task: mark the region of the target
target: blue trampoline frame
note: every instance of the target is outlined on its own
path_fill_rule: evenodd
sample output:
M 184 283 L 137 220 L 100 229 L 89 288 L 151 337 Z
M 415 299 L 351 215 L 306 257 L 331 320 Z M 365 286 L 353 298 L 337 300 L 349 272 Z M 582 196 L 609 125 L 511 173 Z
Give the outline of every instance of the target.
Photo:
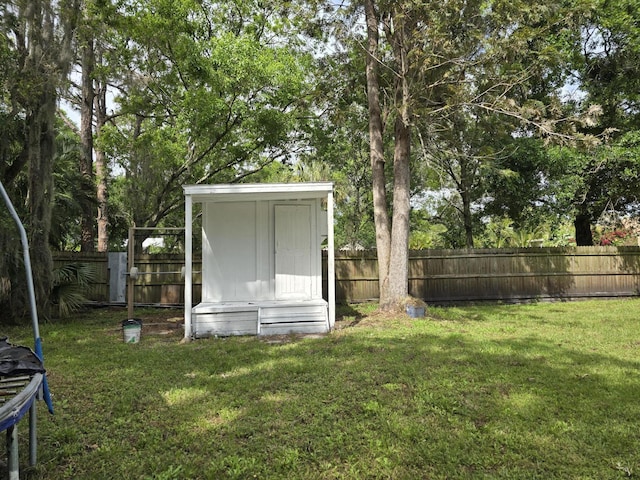
M 29 412 L 29 433 L 30 465 L 34 466 L 37 461 L 37 428 L 36 399 L 41 393 L 40 398 L 44 398 L 50 413 L 53 414 L 53 407 L 45 374 L 37 373 L 31 377 L 22 390 L 0 408 L 0 431 L 6 431 L 9 480 L 19 480 L 18 432 L 17 427 L 18 422 Z M 19 230 L 22 244 L 25 270 L 28 290 L 34 339 L 34 352 L 44 364 L 41 339 L 40 337 L 37 311 L 27 236 L 23 225 L 1 181 L 0 183 L 0 194 L 3 198 L 6 205 Z

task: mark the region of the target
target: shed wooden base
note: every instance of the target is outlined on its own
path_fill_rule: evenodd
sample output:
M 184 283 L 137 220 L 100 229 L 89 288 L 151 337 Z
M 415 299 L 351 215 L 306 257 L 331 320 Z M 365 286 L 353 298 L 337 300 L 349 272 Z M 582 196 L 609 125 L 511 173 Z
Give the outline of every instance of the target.
M 195 338 L 215 336 L 250 335 L 314 334 L 330 332 L 327 301 L 320 299 L 304 301 L 275 301 L 200 303 L 192 309 L 193 330 Z

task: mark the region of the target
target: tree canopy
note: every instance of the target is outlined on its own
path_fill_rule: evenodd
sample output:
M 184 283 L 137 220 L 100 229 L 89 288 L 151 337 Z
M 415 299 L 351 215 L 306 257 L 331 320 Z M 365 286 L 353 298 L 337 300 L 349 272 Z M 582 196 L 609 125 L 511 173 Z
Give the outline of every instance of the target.
M 603 211 L 616 211 L 619 219 L 637 219 L 640 55 L 639 4 L 637 0 L 539 1 L 504 0 L 390 1 L 386 0 L 281 2 L 188 0 L 3 0 L 0 39 L 0 176 L 25 218 L 42 272 L 38 296 L 44 306 L 51 287 L 49 249 L 122 249 L 128 226 L 180 226 L 182 222 L 182 184 L 276 181 L 333 180 L 336 185 L 338 247 L 377 247 L 383 305 L 394 307 L 407 292 L 407 254 L 413 246 L 470 247 L 503 245 L 508 231 L 512 242 L 526 243 L 534 236 L 554 245 L 573 241 L 581 245 L 599 241 Z M 15 276 L 7 259 L 0 264 L 0 280 Z M 0 302 L 16 301 L 9 290 L 0 292 Z M 11 240 L 8 230 L 0 234 L 0 242 L 7 246 Z

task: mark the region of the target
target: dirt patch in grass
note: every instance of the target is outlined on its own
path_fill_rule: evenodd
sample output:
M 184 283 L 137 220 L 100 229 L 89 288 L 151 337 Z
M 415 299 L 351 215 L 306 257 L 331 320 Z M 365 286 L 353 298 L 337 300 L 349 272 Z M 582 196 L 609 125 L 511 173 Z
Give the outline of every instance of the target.
M 182 318 L 178 321 L 172 318 L 170 318 L 165 321 L 155 321 L 152 323 L 147 322 L 143 322 L 142 329 L 142 334 L 163 335 L 173 335 L 182 334 L 184 331 L 184 323 Z
M 184 332 L 184 318 L 182 309 L 172 308 L 142 308 L 134 310 L 133 318 L 142 322 L 142 335 L 182 335 Z M 106 307 L 94 311 L 94 317 L 102 317 L 121 318 L 120 322 L 125 321 L 128 316 L 127 309 L 122 307 Z M 121 334 L 123 328 L 119 323 L 114 329 L 115 334 Z
M 380 328 L 378 329 L 393 328 L 402 325 L 409 327 L 417 320 L 404 313 L 400 312 L 388 312 L 380 310 L 370 310 L 366 314 L 352 315 L 345 315 L 336 319 L 335 329 L 340 330 L 352 328 Z

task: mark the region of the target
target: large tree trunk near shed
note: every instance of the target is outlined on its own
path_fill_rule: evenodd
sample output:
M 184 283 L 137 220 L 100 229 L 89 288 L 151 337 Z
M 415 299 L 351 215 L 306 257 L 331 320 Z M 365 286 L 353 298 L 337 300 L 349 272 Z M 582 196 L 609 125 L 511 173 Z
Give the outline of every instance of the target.
M 109 220 L 108 213 L 108 169 L 106 156 L 104 150 L 99 146 L 95 149 L 96 157 L 97 197 L 98 208 L 97 225 L 98 252 L 108 252 L 108 231 Z M 96 134 L 99 137 L 107 120 L 106 91 L 106 85 L 102 84 L 95 98 Z
M 390 257 L 391 253 L 391 233 L 390 220 L 387 208 L 385 167 L 383 137 L 383 125 L 380 101 L 380 91 L 378 75 L 378 61 L 376 57 L 378 53 L 378 19 L 373 0 L 365 0 L 365 6 L 367 30 L 366 74 L 369 121 L 370 160 L 372 172 L 372 188 L 378 264 L 379 287 L 381 303 L 385 302 L 388 295 Z
M 95 250 L 94 244 L 95 204 L 95 180 L 93 168 L 93 133 L 94 93 L 93 80 L 95 62 L 94 47 L 94 42 L 91 34 L 87 34 L 87 39 L 81 44 L 82 85 L 80 110 L 80 129 L 81 151 L 79 169 L 81 174 L 82 182 L 79 188 L 82 197 L 81 238 L 80 244 L 82 252 L 91 252 Z

